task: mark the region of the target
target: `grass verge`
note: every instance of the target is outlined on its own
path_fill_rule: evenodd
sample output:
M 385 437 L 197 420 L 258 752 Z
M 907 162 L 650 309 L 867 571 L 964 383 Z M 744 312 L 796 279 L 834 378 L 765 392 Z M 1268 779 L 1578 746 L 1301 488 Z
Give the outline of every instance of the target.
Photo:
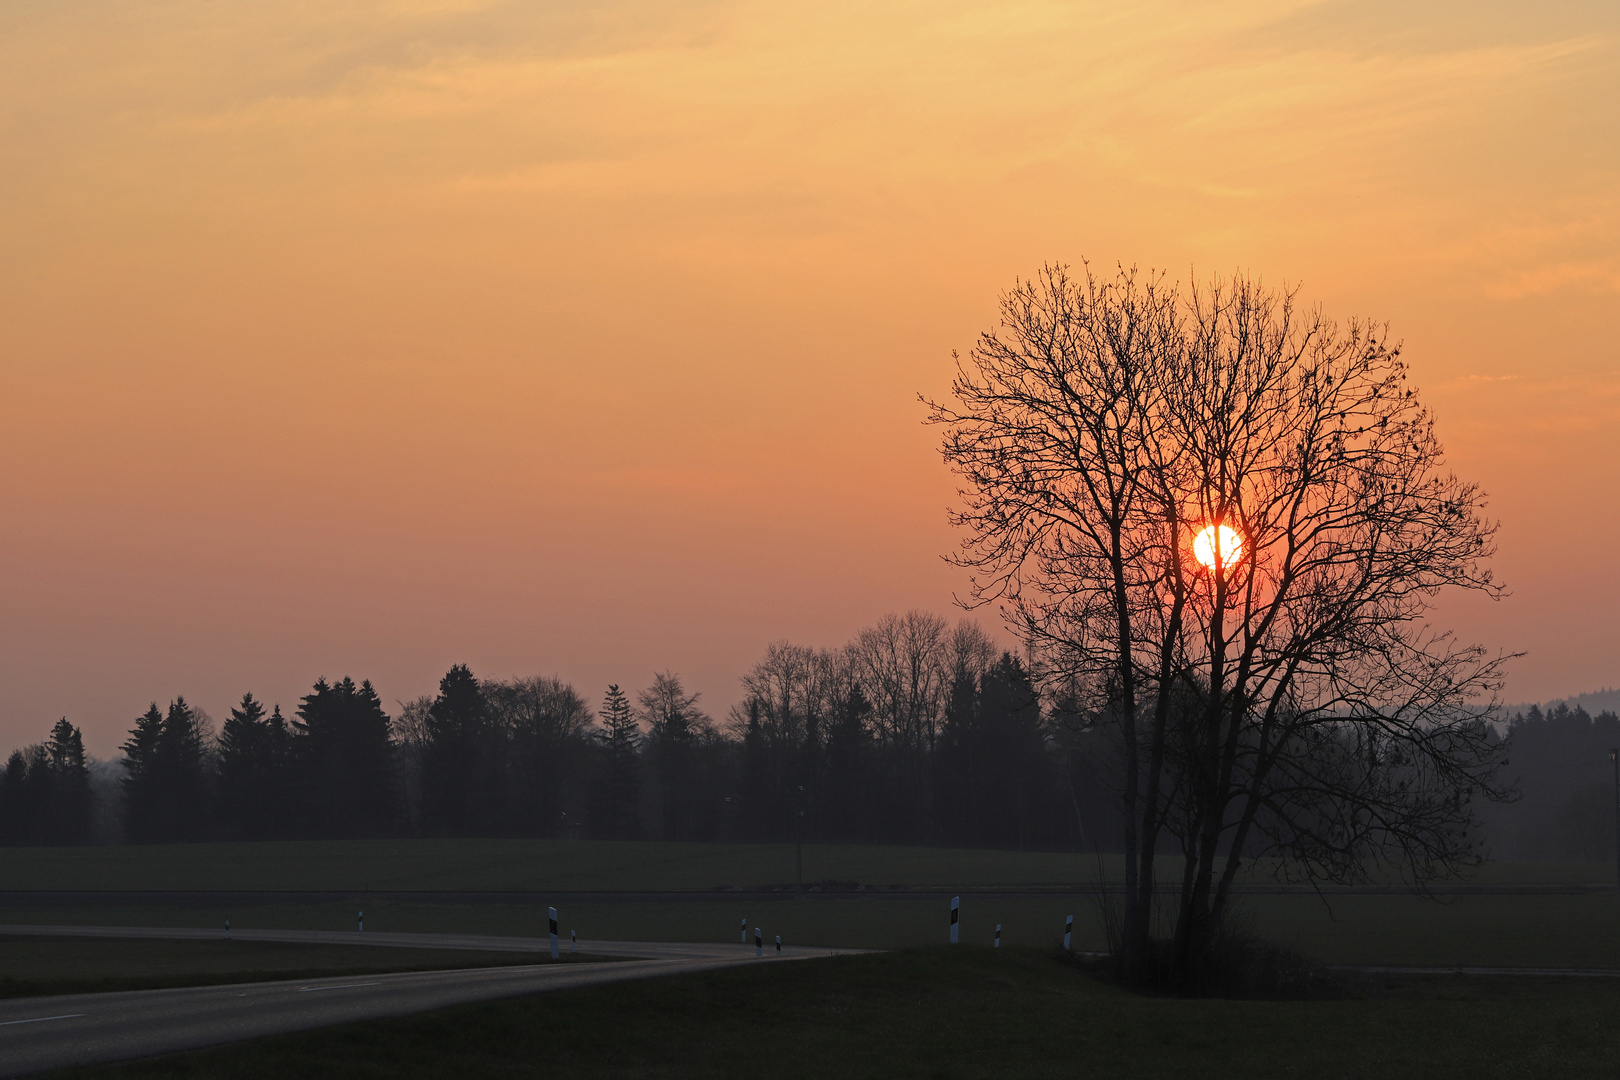
M 1421 1077 L 1425 1080 L 1613 1076 L 1620 1065 L 1620 984 L 1606 979 L 1403 979 L 1383 982 L 1366 998 L 1330 1001 L 1192 1001 L 1131 995 L 1041 951 L 963 947 L 784 963 L 561 992 L 264 1039 L 224 1048 L 119 1065 L 61 1071 L 58 1078 L 319 1078 L 696 1077 L 976 1078 L 980 1077 L 1279 1078 Z

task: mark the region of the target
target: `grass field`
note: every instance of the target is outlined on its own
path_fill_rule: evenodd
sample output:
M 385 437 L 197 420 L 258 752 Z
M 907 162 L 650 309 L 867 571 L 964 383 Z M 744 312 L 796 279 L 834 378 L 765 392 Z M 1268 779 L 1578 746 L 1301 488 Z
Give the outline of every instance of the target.
M 505 952 L 480 952 L 338 945 L 334 946 L 232 941 L 105 940 L 0 936 L 0 998 L 235 983 L 254 981 L 550 962 L 543 956 Z
M 1620 967 L 1620 900 L 1611 894 L 1559 895 L 1470 895 L 1442 902 L 1403 896 L 1336 897 L 1330 908 L 1309 895 L 1246 897 L 1241 906 L 1258 934 L 1323 962 L 1351 964 Z M 583 943 L 594 939 L 734 941 L 742 917 L 791 944 L 900 949 L 943 941 L 949 917 L 943 900 L 813 899 L 740 902 L 624 902 L 562 905 L 560 912 L 562 931 L 577 930 Z M 218 927 L 228 918 L 237 928 L 353 929 L 353 906 L 311 903 L 255 907 L 111 906 L 4 907 L 0 917 L 10 923 Z M 964 942 L 989 944 L 995 922 L 1003 923 L 1006 944 L 1045 948 L 1057 942 L 1066 914 L 1076 914 L 1076 950 L 1097 950 L 1105 946 L 1095 903 L 1076 897 L 999 900 L 969 898 L 963 901 L 962 932 Z M 422 904 L 367 902 L 367 928 L 380 931 L 459 932 L 540 937 L 546 931 L 544 907 L 507 904 Z
M 1424 1080 L 1613 1077 L 1620 1068 L 1620 980 L 1405 978 L 1372 986 L 1364 998 L 1302 1002 L 1190 1001 L 1129 995 L 1040 951 L 933 948 L 895 953 L 784 963 L 549 994 L 265 1039 L 193 1054 L 50 1074 L 61 1078 L 306 1078 L 709 1077 L 974 1078 L 978 1077 L 1199 1078 L 1420 1078 Z
M 0 890 L 267 890 L 352 892 L 408 890 L 525 891 L 684 891 L 782 886 L 796 880 L 792 845 L 516 840 L 385 840 L 0 849 Z M 853 882 L 867 886 L 960 889 L 1030 886 L 1080 887 L 1104 878 L 1119 881 L 1122 871 L 1119 857 L 932 848 L 843 845 L 805 845 L 805 881 Z M 1566 884 L 1612 886 L 1615 868 L 1607 864 L 1489 864 L 1470 879 L 1485 884 Z M 1160 874 L 1170 881 L 1179 870 L 1175 860 L 1165 859 Z M 1255 880 L 1271 880 L 1257 868 Z
M 9 903 L 0 907 L 0 922 L 218 927 L 228 918 L 237 928 L 352 929 L 356 907 L 365 907 L 368 927 L 376 930 L 468 932 L 534 936 L 544 933 L 544 901 L 519 904 L 492 895 L 476 902 L 430 903 L 367 895 L 363 889 L 587 891 L 711 889 L 716 886 L 780 883 L 792 876 L 791 846 L 516 841 L 393 841 L 0 850 L 1 883 L 9 890 L 41 889 L 346 891 L 355 898 L 339 902 L 66 904 Z M 1307 894 L 1245 896 L 1239 901 L 1257 934 L 1328 963 L 1620 967 L 1620 897 L 1610 890 L 1585 893 L 1495 893 L 1426 900 L 1402 894 L 1317 897 Z M 964 941 L 987 943 L 998 921 L 1007 943 L 1045 949 L 1056 941 L 1066 914 L 1076 915 L 1076 949 L 1104 948 L 1096 894 L 1097 859 L 1073 855 L 932 849 L 809 846 L 806 851 L 806 877 L 886 886 L 972 888 L 1068 885 L 1069 893 L 1018 899 L 967 896 L 963 911 Z M 742 917 L 791 943 L 874 948 L 918 947 L 940 942 L 947 921 L 943 898 L 903 899 L 874 895 L 795 898 L 785 894 L 779 899 L 572 902 L 562 905 L 563 927 L 590 939 L 731 941 Z M 1474 880 L 1499 885 L 1604 884 L 1605 865 L 1498 864 Z

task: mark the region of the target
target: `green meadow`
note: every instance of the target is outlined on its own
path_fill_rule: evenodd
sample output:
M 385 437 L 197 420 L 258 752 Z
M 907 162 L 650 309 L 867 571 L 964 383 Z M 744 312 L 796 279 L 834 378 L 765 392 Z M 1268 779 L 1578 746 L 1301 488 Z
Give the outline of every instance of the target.
M 907 896 L 905 890 L 964 890 L 963 941 L 988 944 L 999 922 L 1006 944 L 1047 949 L 1057 942 L 1066 915 L 1076 916 L 1076 950 L 1103 949 L 1101 880 L 1118 880 L 1118 859 L 1080 855 L 920 848 L 806 845 L 805 880 L 866 886 L 873 891 L 714 897 L 712 889 L 785 887 L 794 878 L 792 846 L 505 840 L 390 840 L 0 850 L 8 899 L 0 908 L 2 922 L 204 927 L 354 929 L 356 910 L 365 909 L 368 930 L 543 935 L 546 891 L 621 895 L 562 902 L 563 927 L 590 939 L 731 941 L 743 917 L 792 943 L 884 949 L 932 945 L 944 938 L 947 915 L 943 896 Z M 1245 895 L 1238 909 L 1256 934 L 1324 962 L 1348 964 L 1620 967 L 1620 903 L 1603 864 L 1491 864 L 1463 883 L 1515 890 L 1453 894 L 1427 899 L 1400 892 L 1318 896 L 1308 892 Z M 31 901 L 32 890 L 120 891 L 114 900 Z M 194 891 L 215 896 L 143 899 L 138 893 Z M 704 892 L 709 896 L 636 898 L 636 892 Z M 412 891 L 465 892 L 442 900 L 401 895 Z M 997 889 L 1035 893 L 1007 898 L 972 894 Z M 217 893 L 261 893 L 236 901 Z

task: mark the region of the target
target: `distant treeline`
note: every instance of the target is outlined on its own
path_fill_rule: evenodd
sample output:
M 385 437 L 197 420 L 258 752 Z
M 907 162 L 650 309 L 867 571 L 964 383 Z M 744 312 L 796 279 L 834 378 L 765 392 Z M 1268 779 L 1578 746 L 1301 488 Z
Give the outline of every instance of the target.
M 1119 850 L 1118 760 L 1110 731 L 1060 697 L 1042 697 L 1018 657 L 997 650 L 978 625 L 915 612 L 883 619 L 840 648 L 817 650 L 778 641 L 743 678 L 744 700 L 718 722 L 675 674 L 662 673 L 633 695 L 610 685 L 594 710 L 574 688 L 554 677 L 482 681 L 461 664 L 444 674 L 438 693 L 386 709 L 370 682 L 318 680 L 289 717 L 247 693 L 220 725 L 179 697 L 136 718 L 115 763 L 87 762 L 80 731 L 63 718 L 42 743 L 13 752 L 0 775 L 0 845 L 408 836 L 507 836 L 896 843 L 1092 851 Z M 1614 858 L 1614 778 L 1607 751 L 1620 745 L 1620 717 L 1562 705 L 1518 713 L 1503 725 L 1518 801 L 1480 806 L 1487 850 L 1497 858 L 1599 861 Z
M 554 677 L 483 681 L 462 664 L 445 673 L 437 695 L 400 704 L 391 716 L 369 682 L 319 680 L 288 717 L 247 693 L 216 730 L 211 718 L 179 697 L 134 719 L 113 781 L 92 784 L 79 732 L 64 718 L 48 742 L 14 752 L 0 777 L 0 844 L 66 844 L 119 839 L 134 843 L 242 839 L 420 836 L 505 836 L 918 843 L 1017 848 L 1106 849 L 1114 845 L 1115 813 L 1099 779 L 1113 757 L 1100 736 L 1058 702 L 1043 701 L 1020 660 L 996 649 L 978 625 L 913 612 L 885 618 L 841 648 L 818 650 L 777 642 L 742 680 L 745 700 L 717 722 L 671 672 L 632 695 L 610 685 L 594 711 L 574 688 Z
M 1491 853 L 1499 859 L 1569 861 L 1612 861 L 1615 857 L 1615 773 L 1608 752 L 1620 747 L 1620 716 L 1606 710 L 1593 717 L 1584 708 L 1561 702 L 1545 710 L 1535 706 L 1514 715 L 1507 725 L 1509 763 L 1504 775 L 1517 783 L 1518 801 L 1484 808 L 1485 833 Z

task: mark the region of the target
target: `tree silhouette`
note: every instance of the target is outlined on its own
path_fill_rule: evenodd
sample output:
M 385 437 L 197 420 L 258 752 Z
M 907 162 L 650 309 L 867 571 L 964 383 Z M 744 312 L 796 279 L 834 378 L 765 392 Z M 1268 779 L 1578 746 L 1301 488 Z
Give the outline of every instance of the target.
M 653 760 L 654 774 L 658 783 L 663 835 L 666 840 L 689 839 L 697 802 L 694 786 L 698 764 L 697 749 L 701 741 L 710 734 L 708 717 L 696 706 L 701 694 L 687 694 L 678 675 L 671 672 L 655 674 L 654 683 L 638 695 L 639 717 L 646 727 L 646 745 Z
M 605 693 L 599 715 L 601 727 L 599 737 L 604 754 L 600 788 L 598 817 L 605 823 L 607 836 L 618 839 L 629 839 L 639 836 L 639 784 L 638 751 L 641 741 L 641 733 L 629 701 L 616 684 L 611 684 Z
M 127 837 L 134 843 L 154 843 L 201 839 L 208 833 L 208 773 L 207 750 L 200 718 L 181 697 L 175 698 L 164 714 L 154 702 L 132 729 L 124 745 L 125 828 Z
M 49 822 L 46 831 L 47 842 L 54 844 L 81 844 L 89 841 L 92 801 L 87 761 L 81 731 L 63 717 L 53 726 L 45 748 L 50 778 L 48 808 Z
M 985 334 L 958 367 L 951 404 L 929 402 L 931 421 L 944 427 L 943 456 L 963 480 L 958 524 L 977 602 L 1001 601 L 1047 679 L 1087 691 L 1093 716 L 1116 732 L 1122 755 L 1120 805 L 1126 821 L 1126 901 L 1121 963 L 1133 978 L 1146 973 L 1159 840 L 1174 836 L 1185 852 L 1171 964 L 1179 984 L 1194 990 L 1239 866 L 1259 855 L 1308 880 L 1362 880 L 1372 860 L 1392 859 L 1417 881 L 1449 873 L 1477 858 L 1471 799 L 1497 797 L 1498 749 L 1474 704 L 1493 701 L 1504 662 L 1428 629 L 1424 615 L 1441 587 L 1498 594 L 1486 568 L 1495 527 L 1482 517 L 1480 491 L 1447 473 L 1433 427 L 1383 330 L 1354 321 L 1340 327 L 1245 278 L 1182 294 L 1125 270 L 1109 283 L 1051 268 L 1003 297 L 1001 330 Z M 1198 534 L 1220 526 L 1242 545 L 1199 564 Z
M 453 665 L 440 682 L 439 693 L 429 710 L 422 768 L 423 815 L 429 829 L 457 835 L 488 834 L 494 827 L 501 799 L 497 735 L 491 725 L 488 706 L 480 685 L 466 665 Z
M 306 835 L 330 837 L 371 837 L 391 835 L 400 821 L 390 720 L 369 680 L 357 685 L 347 676 L 333 685 L 320 678 L 302 699 L 293 725 L 300 829 Z

